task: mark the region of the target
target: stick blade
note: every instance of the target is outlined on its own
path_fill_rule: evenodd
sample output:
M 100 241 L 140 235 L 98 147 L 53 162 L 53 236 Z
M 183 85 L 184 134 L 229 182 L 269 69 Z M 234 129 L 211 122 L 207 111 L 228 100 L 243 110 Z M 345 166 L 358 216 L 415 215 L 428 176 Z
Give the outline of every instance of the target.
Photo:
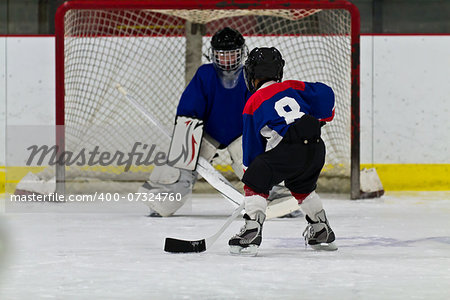
M 206 251 L 206 243 L 205 239 L 194 241 L 190 241 L 171 238 L 166 238 L 165 241 L 164 251 L 166 252 L 175 253 L 197 253 Z

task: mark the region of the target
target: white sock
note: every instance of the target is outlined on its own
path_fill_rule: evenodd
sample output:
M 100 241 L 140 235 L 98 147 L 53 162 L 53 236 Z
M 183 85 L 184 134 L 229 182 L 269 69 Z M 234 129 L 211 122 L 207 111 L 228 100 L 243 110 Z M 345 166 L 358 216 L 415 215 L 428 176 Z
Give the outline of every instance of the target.
M 314 191 L 311 193 L 305 198 L 300 206 L 301 210 L 309 217 L 310 217 L 312 221 L 316 222 L 319 220 L 316 218 L 316 214 L 322 210 L 323 208 L 321 200 L 318 194 Z
M 259 195 L 253 195 L 251 196 L 246 196 L 244 197 L 245 205 L 245 211 L 246 213 L 251 219 L 255 219 L 256 215 L 256 212 L 260 211 L 261 212 L 265 213 L 267 205 L 267 202 L 265 198 Z

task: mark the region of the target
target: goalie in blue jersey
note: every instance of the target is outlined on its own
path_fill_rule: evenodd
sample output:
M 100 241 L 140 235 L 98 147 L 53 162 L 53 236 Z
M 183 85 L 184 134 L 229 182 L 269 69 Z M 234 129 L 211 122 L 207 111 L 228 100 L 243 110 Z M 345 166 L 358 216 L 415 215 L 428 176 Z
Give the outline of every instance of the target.
M 255 255 L 262 240 L 262 231 L 269 192 L 273 186 L 283 181 L 297 201 L 305 214 L 308 225 L 303 234 L 307 243 L 314 249 L 336 250 L 334 233 L 329 224 L 319 196 L 315 192 L 317 181 L 325 161 L 325 145 L 321 137 L 321 126 L 334 118 L 334 94 L 331 88 L 320 82 L 313 83 L 294 80 L 281 81 L 283 76 L 284 61 L 279 50 L 273 48 L 256 48 L 251 51 L 244 65 L 245 81 L 250 91 L 254 93 L 246 103 L 243 114 L 243 165 L 247 168 L 242 179 L 245 192 L 245 224 L 240 233 L 229 239 L 230 253 Z
M 155 167 L 148 181 L 140 188 L 138 192 L 152 193 L 169 192 L 183 195 L 181 201 L 153 201 L 147 203 L 152 211 L 150 216 L 169 216 L 176 212 L 185 202 L 192 189 L 198 174 L 194 171 L 196 163 L 195 158 L 198 154 L 210 162 L 219 149 L 226 149 L 230 155 L 234 172 L 240 179 L 243 175 L 241 138 L 243 125 L 242 112 L 247 100 L 251 95 L 246 86 L 242 71 L 243 62 L 247 53 L 244 37 L 237 31 L 226 26 L 213 35 L 211 42 L 211 47 L 209 56 L 212 62 L 199 67 L 196 73 L 181 96 L 177 109 L 177 116 L 174 133 L 169 152 L 169 162 L 173 156 L 178 164 Z M 193 141 L 186 156 L 186 138 Z M 187 160 L 178 160 L 183 154 Z

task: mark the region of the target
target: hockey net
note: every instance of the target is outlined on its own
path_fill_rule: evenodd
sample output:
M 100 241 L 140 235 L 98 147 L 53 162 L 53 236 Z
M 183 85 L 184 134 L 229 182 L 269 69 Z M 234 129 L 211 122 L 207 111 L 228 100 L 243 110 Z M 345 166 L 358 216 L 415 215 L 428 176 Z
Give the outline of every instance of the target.
M 59 8 L 56 19 L 57 58 L 57 82 L 56 119 L 58 127 L 64 125 L 63 130 L 59 129 L 57 141 L 66 150 L 74 153 L 98 151 L 97 159 L 88 162 L 87 156 L 83 166 L 60 166 L 55 169 L 60 183 L 64 182 L 67 193 L 86 193 L 88 182 L 94 190 L 119 191 L 134 191 L 149 175 L 158 159 L 158 154 L 167 151 L 169 143 L 162 133 L 138 110 L 129 104 L 117 90 L 115 85 L 120 84 L 147 110 L 158 118 L 159 122 L 171 130 L 180 95 L 200 64 L 209 62 L 207 57 L 211 36 L 219 29 L 228 26 L 240 31 L 245 38 L 248 49 L 265 46 L 275 46 L 280 50 L 286 62 L 283 78 L 307 81 L 321 81 L 332 87 L 336 96 L 335 120 L 323 128 L 323 135 L 327 148 L 326 164 L 318 186 L 334 191 L 351 189 L 351 168 L 359 169 L 359 160 L 354 159 L 355 151 L 350 148 L 360 145 L 358 140 L 352 140 L 352 117 L 355 126 L 359 126 L 359 108 L 354 89 L 359 84 L 354 57 L 352 63 L 352 46 L 359 41 L 356 23 L 359 27 L 359 17 L 353 6 L 344 1 L 258 1 L 243 8 L 238 5 L 240 1 L 221 6 L 221 1 L 125 1 L 69 1 Z M 234 179 L 227 153 L 221 150 L 213 164 L 230 179 Z M 127 156 L 134 148 L 137 153 L 130 164 Z M 42 172 L 41 176 L 48 177 L 53 175 L 53 169 Z M 111 153 L 103 159 L 98 159 L 102 153 Z

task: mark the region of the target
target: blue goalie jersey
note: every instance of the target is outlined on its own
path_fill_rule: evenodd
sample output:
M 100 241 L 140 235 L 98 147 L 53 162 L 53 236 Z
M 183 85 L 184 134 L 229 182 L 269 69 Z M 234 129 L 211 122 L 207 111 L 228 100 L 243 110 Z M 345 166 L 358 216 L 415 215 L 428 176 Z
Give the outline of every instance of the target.
M 186 116 L 198 118 L 204 120 L 204 131 L 217 141 L 223 146 L 227 146 L 234 140 L 242 135 L 243 126 L 242 113 L 247 100 L 251 94 L 248 90 L 244 80 L 242 71 L 240 71 L 237 85 L 231 89 L 224 88 L 212 64 L 206 64 L 199 67 L 196 73 L 186 88 L 181 97 L 177 110 L 177 116 Z
M 252 95 L 245 106 L 243 114 L 244 127 L 243 132 L 243 162 L 245 167 L 249 166 L 256 156 L 275 147 L 282 139 L 289 127 L 298 119 L 307 114 L 316 118 L 320 121 L 331 121 L 334 116 L 335 97 L 331 88 L 320 82 L 312 83 L 293 80 L 289 80 L 278 83 L 272 81 L 264 84 L 261 88 Z

